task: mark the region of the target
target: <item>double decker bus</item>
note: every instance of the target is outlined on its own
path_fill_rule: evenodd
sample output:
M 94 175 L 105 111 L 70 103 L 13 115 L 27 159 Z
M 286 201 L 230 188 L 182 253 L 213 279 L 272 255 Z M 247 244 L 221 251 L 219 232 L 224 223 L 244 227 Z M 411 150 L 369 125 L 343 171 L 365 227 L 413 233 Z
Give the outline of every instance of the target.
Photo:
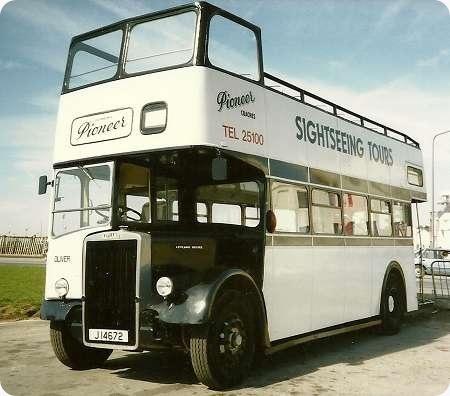
M 57 120 L 52 181 L 40 178 L 40 194 L 51 185 L 52 198 L 45 294 L 40 317 L 50 321 L 50 338 L 57 359 L 74 370 L 100 366 L 115 349 L 134 351 L 176 349 L 189 353 L 197 379 L 215 390 L 236 384 L 246 375 L 257 353 L 270 353 L 308 340 L 375 325 L 387 334 L 397 333 L 404 313 L 417 309 L 410 203 L 426 201 L 420 145 L 406 135 L 321 98 L 264 72 L 260 28 L 204 1 L 121 21 L 73 38 L 71 42 Z

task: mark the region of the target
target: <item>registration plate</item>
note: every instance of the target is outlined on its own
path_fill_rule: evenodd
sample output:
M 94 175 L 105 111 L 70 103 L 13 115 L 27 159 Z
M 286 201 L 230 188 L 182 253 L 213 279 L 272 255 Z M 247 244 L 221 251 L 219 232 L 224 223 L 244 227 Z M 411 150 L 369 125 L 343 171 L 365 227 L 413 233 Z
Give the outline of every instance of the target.
M 128 343 L 128 330 L 120 330 L 98 329 L 89 329 L 89 341 L 102 341 L 111 342 Z

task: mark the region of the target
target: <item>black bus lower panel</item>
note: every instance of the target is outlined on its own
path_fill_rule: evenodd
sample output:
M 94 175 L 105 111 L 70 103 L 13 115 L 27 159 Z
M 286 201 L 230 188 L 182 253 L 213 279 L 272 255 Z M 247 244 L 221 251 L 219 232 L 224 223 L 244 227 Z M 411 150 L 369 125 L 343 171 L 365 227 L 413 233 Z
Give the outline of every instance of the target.
M 71 300 L 44 300 L 41 306 L 40 311 L 40 318 L 44 320 L 59 321 L 65 321 L 71 311 L 79 308 L 81 311 L 81 306 L 82 304 L 81 299 Z

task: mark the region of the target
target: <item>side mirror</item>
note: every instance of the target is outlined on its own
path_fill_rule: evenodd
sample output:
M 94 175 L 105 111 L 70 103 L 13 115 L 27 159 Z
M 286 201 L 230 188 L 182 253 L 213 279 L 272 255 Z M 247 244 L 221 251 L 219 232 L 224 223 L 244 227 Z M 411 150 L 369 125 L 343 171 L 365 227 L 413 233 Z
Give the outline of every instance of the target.
M 48 180 L 46 175 L 44 175 L 39 177 L 39 181 L 38 194 L 41 195 L 46 194 L 47 190 Z
M 216 181 L 226 180 L 228 176 L 227 173 L 228 168 L 228 164 L 227 159 L 226 159 L 222 157 L 217 157 L 212 159 L 212 166 L 211 170 L 212 178 L 215 182 Z
M 269 233 L 273 233 L 275 231 L 277 222 L 275 213 L 271 210 L 268 210 L 266 214 L 266 228 Z

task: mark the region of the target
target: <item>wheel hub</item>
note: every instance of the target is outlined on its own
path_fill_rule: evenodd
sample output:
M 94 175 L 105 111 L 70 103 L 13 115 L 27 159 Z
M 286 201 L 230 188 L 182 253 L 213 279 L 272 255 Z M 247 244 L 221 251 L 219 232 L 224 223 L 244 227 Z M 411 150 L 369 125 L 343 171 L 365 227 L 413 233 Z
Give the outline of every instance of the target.
M 388 299 L 388 306 L 389 312 L 393 312 L 395 307 L 395 301 L 392 295 L 390 295 Z
M 219 348 L 221 353 L 230 352 L 234 354 L 238 353 L 243 347 L 245 335 L 240 325 L 240 320 L 238 320 L 234 323 L 230 323 L 226 322 L 224 324 L 223 331 L 219 334 L 220 342 L 220 346 Z

